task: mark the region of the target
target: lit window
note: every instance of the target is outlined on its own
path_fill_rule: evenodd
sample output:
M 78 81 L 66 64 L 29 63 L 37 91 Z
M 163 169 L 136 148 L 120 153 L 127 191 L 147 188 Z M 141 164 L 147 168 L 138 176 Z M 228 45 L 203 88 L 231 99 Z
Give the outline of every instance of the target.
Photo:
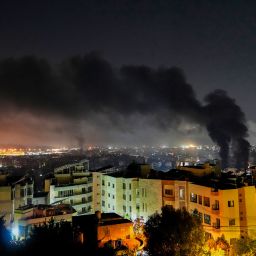
M 211 222 L 211 218 L 210 215 L 204 214 L 204 223 L 209 224 L 210 226 Z
M 197 194 L 191 193 L 190 194 L 190 202 L 198 203 L 197 202 Z

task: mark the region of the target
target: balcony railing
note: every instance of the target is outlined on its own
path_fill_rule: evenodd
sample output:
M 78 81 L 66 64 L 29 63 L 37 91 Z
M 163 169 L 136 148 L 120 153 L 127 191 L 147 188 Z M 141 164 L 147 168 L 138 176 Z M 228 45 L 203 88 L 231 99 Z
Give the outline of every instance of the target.
M 220 229 L 220 223 L 213 223 L 213 228 L 216 229 Z
M 217 211 L 219 211 L 219 205 L 215 204 L 212 205 L 212 210 Z

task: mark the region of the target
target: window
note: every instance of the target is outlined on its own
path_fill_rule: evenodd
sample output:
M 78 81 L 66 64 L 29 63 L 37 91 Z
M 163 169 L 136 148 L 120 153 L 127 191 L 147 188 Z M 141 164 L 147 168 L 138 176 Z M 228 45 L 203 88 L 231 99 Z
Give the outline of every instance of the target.
M 235 224 L 235 219 L 229 219 L 229 226 L 234 226 Z
M 131 195 L 129 195 L 129 201 L 131 201 Z
M 165 193 L 164 191 L 165 195 L 169 196 L 173 196 L 173 190 L 171 189 L 165 189 Z
M 106 195 L 105 194 L 105 190 L 102 190 L 102 196 Z
M 127 195 L 123 194 L 123 200 L 126 200 L 126 196 Z
M 105 182 L 106 181 L 102 180 L 102 186 L 105 186 Z
M 108 182 L 108 186 L 110 187 L 110 182 Z
M 215 210 L 219 210 L 219 201 L 217 200 L 214 201 L 216 202 L 212 205 L 212 209 Z
M 112 195 L 112 199 L 115 199 L 115 197 L 116 196 Z
M 32 204 L 32 198 L 27 198 L 27 204 Z
M 230 201 L 228 201 L 228 207 L 234 207 L 234 200 Z
M 198 203 L 197 202 L 197 194 L 191 193 L 190 194 L 190 202 Z
M 108 197 L 110 198 L 110 193 L 108 193 Z
M 129 188 L 131 191 L 131 184 L 129 184 Z
M 185 190 L 184 186 L 180 186 L 179 189 L 179 198 L 180 200 L 184 200 L 185 198 Z
M 126 212 L 126 206 L 123 206 L 123 211 Z
M 204 197 L 204 206 L 210 207 L 210 198 L 208 197 Z
M 127 184 L 123 183 L 123 189 L 126 189 L 126 185 Z
M 108 208 L 110 208 L 110 204 L 108 204 Z
M 129 206 L 129 211 L 132 212 L 132 208 L 133 207 Z
M 102 201 L 102 206 L 105 207 L 105 201 Z
M 239 202 L 242 203 L 242 199 L 239 199 Z
M 27 195 L 32 195 L 32 190 L 29 186 L 27 189 Z
M 21 197 L 25 197 L 25 189 L 21 189 L 20 191 Z M 60 196 L 59 195 L 59 197 L 60 197 Z
M 218 218 L 216 218 L 216 222 L 214 224 L 214 228 L 219 229 L 220 227 L 220 219 Z
M 113 205 L 112 209 L 115 210 L 115 207 Z
M 86 198 L 84 197 L 82 197 L 82 203 L 86 203 Z
M 204 214 L 204 223 L 209 224 L 210 226 L 211 222 L 211 218 L 210 215 Z
M 85 194 L 86 192 L 86 188 L 83 187 L 82 190 L 82 194 Z
M 116 185 L 112 184 L 112 188 L 115 188 L 115 186 Z
M 202 205 L 202 196 L 200 194 L 198 197 L 198 203 Z

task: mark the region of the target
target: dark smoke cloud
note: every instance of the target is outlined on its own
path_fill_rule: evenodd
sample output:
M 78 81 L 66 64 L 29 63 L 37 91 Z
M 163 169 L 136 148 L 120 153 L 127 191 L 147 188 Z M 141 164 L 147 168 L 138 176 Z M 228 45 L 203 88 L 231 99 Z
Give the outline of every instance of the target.
M 32 56 L 16 59 L 8 58 L 0 61 L 0 103 L 2 107 L 17 111 L 26 111 L 36 115 L 48 115 L 66 119 L 72 122 L 78 122 L 95 117 L 95 115 L 103 115 L 114 125 L 122 129 L 124 124 L 123 120 L 138 114 L 154 121 L 154 125 L 163 129 L 177 124 L 184 119 L 206 127 L 212 140 L 220 146 L 220 154 L 224 168 L 230 164 L 230 145 L 232 145 L 233 158 L 236 166 L 243 167 L 247 166 L 249 144 L 246 139 L 247 131 L 244 114 L 238 105 L 223 91 L 215 91 L 206 97 L 206 105 L 202 105 L 197 99 L 191 85 L 187 83 L 185 76 L 182 70 L 178 68 L 163 68 L 155 69 L 145 66 L 124 66 L 118 69 L 114 68 L 110 63 L 96 54 L 92 53 L 81 57 L 77 56 L 66 60 L 57 66 L 52 65 L 44 59 L 40 59 Z M 78 133 L 76 137 L 83 141 L 82 136 Z

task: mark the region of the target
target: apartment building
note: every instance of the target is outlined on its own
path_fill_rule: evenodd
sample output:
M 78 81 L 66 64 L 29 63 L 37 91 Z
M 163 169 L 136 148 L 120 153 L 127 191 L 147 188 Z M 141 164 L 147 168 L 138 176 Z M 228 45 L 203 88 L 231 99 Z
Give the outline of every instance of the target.
M 13 219 L 14 214 L 14 210 L 19 207 L 31 204 L 32 202 L 33 195 L 34 185 L 33 179 L 27 176 L 19 177 L 21 176 L 12 176 L 8 174 L 0 174 L 0 216 L 4 216 L 6 223 L 6 225 L 10 225 L 10 224 Z
M 72 222 L 72 216 L 74 216 L 78 213 L 68 204 L 48 205 L 40 204 L 35 206 L 31 205 L 22 206 L 16 209 L 14 213 L 14 222 L 12 226 L 13 235 L 15 235 L 17 239 L 24 239 L 28 238 L 32 230 L 33 226 L 43 224 L 53 220 L 55 222 L 68 221 Z
M 183 207 L 188 208 L 188 198 L 187 193 L 188 187 L 188 183 L 187 181 L 173 180 L 162 180 L 162 205 L 164 206 L 168 205 L 171 206 L 176 209 L 183 208 Z
M 150 215 L 161 211 L 162 203 L 162 187 L 161 180 L 157 179 L 140 178 L 139 176 L 146 176 L 147 170 L 150 171 L 150 166 L 142 165 L 140 168 L 142 172 L 138 176 L 136 172 L 128 175 L 123 173 L 104 174 L 102 173 L 100 174 L 101 184 L 100 188 L 101 190 L 101 211 L 106 213 L 110 212 L 114 212 L 126 218 L 133 220 L 137 218 L 142 218 L 146 221 Z
M 69 204 L 76 210 L 78 214 L 88 214 L 94 212 L 93 197 L 93 177 L 91 172 L 89 172 L 89 160 L 84 160 L 73 164 L 69 164 L 59 167 L 54 170 L 54 177 L 45 180 L 45 192 L 49 192 L 49 204 L 56 204 L 60 203 Z
M 255 237 L 256 233 L 256 212 L 253 205 L 256 205 L 256 192 L 254 186 L 246 186 L 239 188 L 228 188 L 226 185 L 221 188 L 214 188 L 204 185 L 200 185 L 189 182 L 188 185 L 188 196 L 189 200 L 188 205 L 188 210 L 192 213 L 196 213 L 201 218 L 204 228 L 207 233 L 211 234 L 214 239 L 223 235 L 228 242 L 232 242 L 232 239 L 234 239 L 246 236 Z

